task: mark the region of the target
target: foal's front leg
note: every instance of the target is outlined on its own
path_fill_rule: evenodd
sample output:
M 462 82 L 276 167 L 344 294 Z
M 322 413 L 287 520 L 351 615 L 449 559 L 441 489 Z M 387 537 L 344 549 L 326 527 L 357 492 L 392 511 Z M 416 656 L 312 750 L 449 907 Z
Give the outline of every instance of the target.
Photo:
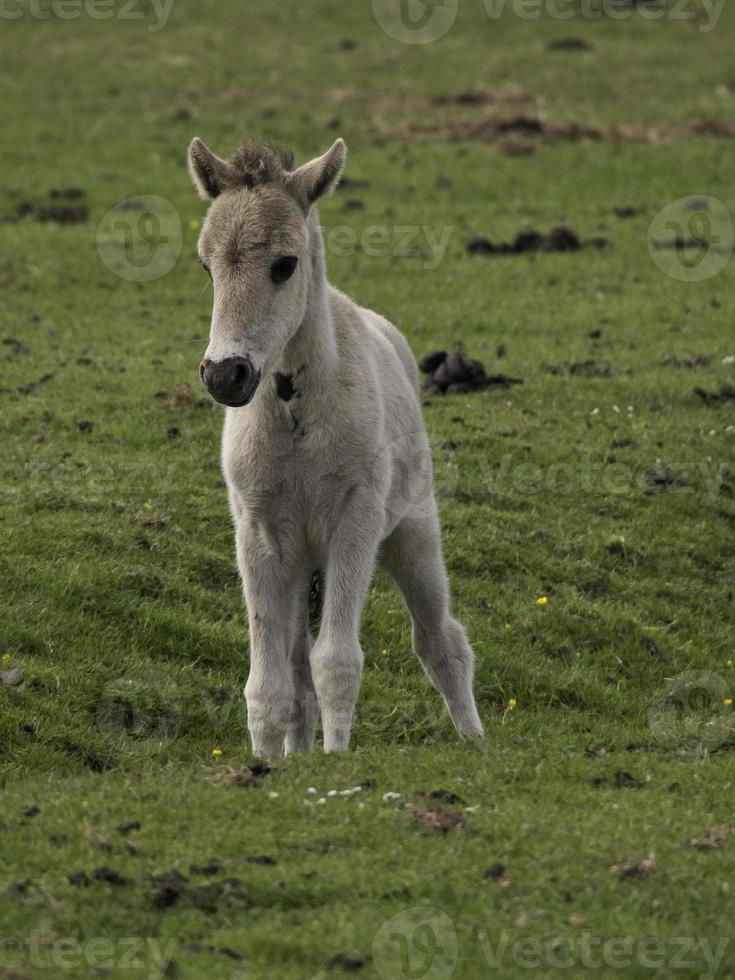
M 363 655 L 359 641 L 359 629 L 363 604 L 373 573 L 380 536 L 382 515 L 375 513 L 367 500 L 357 499 L 362 497 L 358 492 L 344 511 L 337 530 L 331 537 L 325 572 L 325 592 L 321 624 L 318 637 L 311 652 L 312 677 L 321 713 L 325 752 L 348 750 L 354 709 L 359 690 L 363 661 Z
M 297 721 L 294 717 L 295 695 L 294 673 L 291 655 L 300 633 L 298 592 L 304 575 L 298 555 L 282 553 L 282 546 L 272 529 L 243 515 L 237 526 L 237 554 L 248 613 L 250 640 L 250 670 L 245 689 L 249 729 L 253 753 L 258 756 L 270 757 L 282 754 L 286 738 Z

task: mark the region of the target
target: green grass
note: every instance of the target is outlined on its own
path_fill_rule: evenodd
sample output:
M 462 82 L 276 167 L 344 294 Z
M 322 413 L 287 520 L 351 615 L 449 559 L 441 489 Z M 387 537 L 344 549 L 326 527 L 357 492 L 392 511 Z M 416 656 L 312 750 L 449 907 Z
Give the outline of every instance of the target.
M 0 194 L 0 336 L 3 354 L 0 669 L 23 668 L 23 690 L 0 684 L 0 976 L 315 978 L 355 970 L 363 978 L 443 977 L 454 976 L 732 976 L 734 842 L 707 851 L 684 846 L 688 838 L 733 822 L 733 655 L 733 401 L 710 407 L 693 392 L 733 383 L 733 266 L 699 284 L 668 277 L 650 259 L 647 228 L 660 209 L 683 196 L 711 195 L 734 213 L 731 140 L 697 136 L 653 142 L 534 143 L 534 153 L 510 157 L 488 142 L 445 140 L 446 121 L 483 119 L 488 107 L 437 107 L 433 96 L 521 86 L 528 98 L 512 111 L 601 126 L 638 122 L 670 129 L 698 119 L 734 117 L 733 7 L 709 34 L 676 20 L 487 19 L 480 3 L 461 2 L 455 27 L 435 45 L 398 45 L 377 28 L 368 4 L 219 4 L 178 0 L 164 29 L 149 33 L 147 21 L 19 17 L 1 26 L 0 90 L 6 117 L 4 189 Z M 343 134 L 351 148 L 347 174 L 370 185 L 341 191 L 321 208 L 324 229 L 386 227 L 398 252 L 401 225 L 449 233 L 447 252 L 432 270 L 424 230 L 410 244 L 420 255 L 329 254 L 331 281 L 400 325 L 416 354 L 459 344 L 491 368 L 525 379 L 513 390 L 425 400 L 455 605 L 477 653 L 477 694 L 488 737 L 483 751 L 460 744 L 411 653 L 408 617 L 386 580 L 376 577 L 362 622 L 365 667 L 351 754 L 285 759 L 250 788 L 216 786 L 207 771 L 249 761 L 241 689 L 247 673 L 247 635 L 219 461 L 220 412 L 198 388 L 197 367 L 206 343 L 212 293 L 194 255 L 201 210 L 185 170 L 185 146 L 195 133 L 226 154 L 246 130 L 289 143 L 303 161 Z M 168 275 L 141 284 L 113 275 L 98 257 L 96 227 L 115 204 L 141 193 L 164 196 L 181 216 L 182 254 Z M 571 254 L 486 258 L 468 255 L 465 244 L 478 234 L 499 241 L 562 223 L 610 246 Z M 82 187 L 90 218 L 73 226 L 17 219 L 19 203 L 48 204 L 52 188 Z M 425 837 L 407 809 L 438 789 L 453 792 L 465 826 Z M 176 867 L 188 878 L 177 901 L 162 909 L 151 877 Z M 612 370 L 609 378 L 550 372 L 543 366 L 591 360 Z M 609 868 L 653 855 L 656 873 L 622 880 Z M 589 52 L 550 52 L 548 42 L 573 35 L 589 42 Z M 647 495 L 655 473 L 665 471 L 684 481 Z M 189 868 L 217 857 L 223 868 L 210 878 Z M 104 865 L 127 879 L 118 885 L 92 877 Z M 689 369 L 666 361 L 699 356 L 710 364 Z M 410 138 L 415 123 L 437 128 L 433 137 Z M 619 772 L 630 772 L 640 787 L 616 786 Z M 189 383 L 193 397 L 172 398 L 173 386 Z M 81 870 L 92 880 L 85 888 L 67 880 Z M 613 215 L 619 205 L 637 208 L 629 220 Z M 326 795 L 361 785 L 353 796 Z

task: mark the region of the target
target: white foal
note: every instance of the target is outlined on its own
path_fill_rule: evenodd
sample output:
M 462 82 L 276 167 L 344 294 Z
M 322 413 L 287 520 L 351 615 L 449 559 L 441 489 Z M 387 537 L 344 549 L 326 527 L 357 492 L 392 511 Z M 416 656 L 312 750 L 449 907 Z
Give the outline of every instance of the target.
M 377 562 L 395 579 L 413 618 L 413 648 L 442 697 L 461 736 L 483 735 L 472 692 L 473 656 L 462 626 L 451 616 L 432 481 L 430 452 L 417 393 L 418 370 L 405 339 L 386 319 L 356 304 L 328 284 L 316 201 L 337 185 L 347 150 L 341 139 L 322 157 L 294 170 L 290 155 L 266 146 L 246 145 L 229 161 L 219 159 L 197 138 L 189 148 L 189 169 L 202 198 L 212 201 L 199 240 L 199 256 L 215 287 L 210 341 L 200 370 L 204 385 L 216 400 L 226 405 L 222 454 L 250 628 L 250 671 L 245 691 L 253 753 L 265 757 L 311 748 L 320 711 L 325 751 L 347 750 L 363 661 L 359 635 L 362 608 Z M 308 620 L 308 592 L 315 571 L 323 575 L 323 605 L 320 628 L 312 646 Z

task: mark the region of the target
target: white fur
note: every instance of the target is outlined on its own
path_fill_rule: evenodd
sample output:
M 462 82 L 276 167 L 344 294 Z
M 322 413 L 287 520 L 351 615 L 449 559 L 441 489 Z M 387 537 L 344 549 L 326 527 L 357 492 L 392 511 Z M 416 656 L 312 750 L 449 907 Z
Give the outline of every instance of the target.
M 325 751 L 347 750 L 363 660 L 359 634 L 362 606 L 377 562 L 393 577 L 412 615 L 414 650 L 442 696 L 461 736 L 483 735 L 472 692 L 473 655 L 462 627 L 450 614 L 446 573 L 441 555 L 440 530 L 432 484 L 430 452 L 417 393 L 418 372 L 406 340 L 385 318 L 356 304 L 327 283 L 322 239 L 316 208 L 307 203 L 298 278 L 271 301 L 290 306 L 278 308 L 277 342 L 268 350 L 262 323 L 250 317 L 251 301 L 269 321 L 276 308 L 265 295 L 229 301 L 237 281 L 215 272 L 215 300 L 209 356 L 249 355 L 264 374 L 250 405 L 226 409 L 221 459 L 236 531 L 236 550 L 248 612 L 250 635 L 250 672 L 245 691 L 253 752 L 263 757 L 312 748 L 317 715 L 321 712 Z M 313 644 L 308 628 L 307 605 L 310 578 L 317 569 L 325 575 L 324 602 L 320 631 Z M 274 372 L 292 376 L 296 395 L 287 402 L 277 394 Z M 222 324 L 221 310 L 240 309 L 238 326 Z M 302 168 L 313 182 L 319 160 Z M 218 253 L 210 234 L 209 248 L 214 262 Z M 244 274 L 256 280 L 255 266 Z

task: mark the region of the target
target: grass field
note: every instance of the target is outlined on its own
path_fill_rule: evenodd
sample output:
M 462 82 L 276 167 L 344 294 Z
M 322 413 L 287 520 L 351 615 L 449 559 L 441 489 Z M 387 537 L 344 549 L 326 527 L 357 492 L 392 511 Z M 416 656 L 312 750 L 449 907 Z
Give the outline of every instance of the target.
M 167 16 L 140 0 L 97 18 L 93 4 L 7 3 L 0 18 L 0 84 L 5 124 L 0 212 L 2 503 L 0 514 L 0 974 L 4 977 L 242 977 L 305 980 L 344 974 L 386 980 L 540 976 L 735 977 L 733 800 L 735 788 L 734 644 L 735 400 L 732 261 L 735 7 L 711 21 L 712 3 L 665 3 L 661 20 L 637 5 L 569 4 L 571 19 L 523 19 L 510 5 L 496 21 L 479 0 L 461 0 L 452 29 L 431 44 L 406 44 L 390 37 L 368 3 L 175 1 Z M 247 673 L 247 632 L 219 463 L 220 413 L 196 378 L 210 322 L 211 290 L 195 256 L 202 207 L 185 172 L 185 148 L 194 134 L 225 155 L 246 131 L 289 144 L 303 162 L 343 136 L 349 145 L 348 183 L 322 206 L 331 282 L 396 322 L 417 354 L 457 347 L 524 384 L 467 395 L 424 397 L 455 607 L 477 651 L 477 702 L 488 733 L 483 750 L 460 744 L 411 652 L 408 617 L 386 579 L 376 577 L 363 620 L 364 676 L 350 754 L 285 758 L 243 787 L 226 776 L 249 762 L 242 690 Z M 565 253 L 469 254 L 472 239 L 511 242 L 519 232 L 562 225 L 593 245 Z M 150 262 L 141 251 L 139 195 L 161 222 Z

